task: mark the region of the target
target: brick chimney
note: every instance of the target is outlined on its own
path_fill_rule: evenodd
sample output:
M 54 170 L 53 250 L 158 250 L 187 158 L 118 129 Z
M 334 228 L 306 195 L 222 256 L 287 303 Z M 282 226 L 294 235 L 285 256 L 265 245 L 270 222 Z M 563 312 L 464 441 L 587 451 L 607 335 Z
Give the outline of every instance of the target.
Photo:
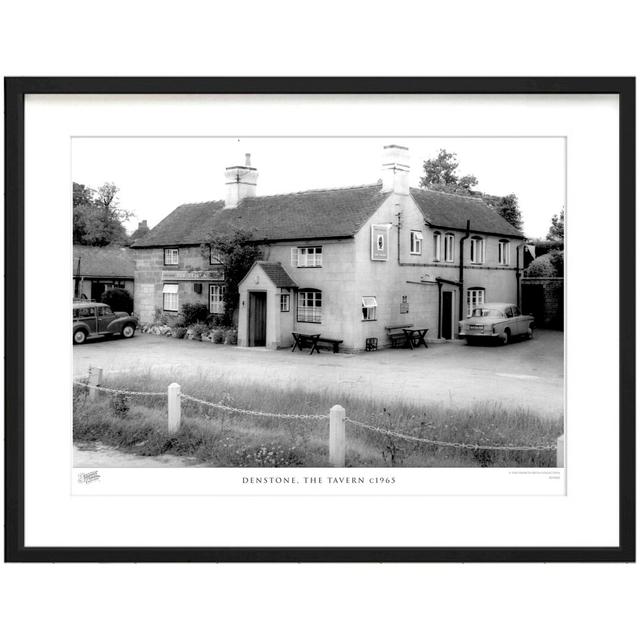
M 410 160 L 409 151 L 407 147 L 396 145 L 388 145 L 383 148 L 382 171 L 383 169 L 383 191 L 391 191 L 398 194 L 405 195 L 409 194 Z
M 225 183 L 227 189 L 225 203 L 225 208 L 236 208 L 244 198 L 256 196 L 256 189 L 258 174 L 257 169 L 252 167 L 250 154 L 245 154 L 245 164 L 227 167 L 225 171 Z
M 146 219 L 139 222 L 137 231 L 139 235 L 146 234 L 149 230 L 147 220 Z

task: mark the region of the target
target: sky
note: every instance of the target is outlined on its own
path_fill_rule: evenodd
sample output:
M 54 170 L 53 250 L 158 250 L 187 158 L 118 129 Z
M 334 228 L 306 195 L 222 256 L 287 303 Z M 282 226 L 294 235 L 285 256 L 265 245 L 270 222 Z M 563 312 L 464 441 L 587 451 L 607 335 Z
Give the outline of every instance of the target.
M 251 164 L 258 169 L 257 195 L 269 195 L 314 189 L 341 187 L 375 183 L 381 176 L 382 147 L 388 143 L 408 146 L 411 157 L 411 185 L 418 187 L 424 160 L 435 157 L 441 148 L 457 154 L 459 175 L 472 174 L 479 178 L 476 189 L 495 195 L 516 194 L 523 214 L 525 235 L 532 238 L 545 237 L 552 219 L 565 205 L 565 139 L 560 137 L 396 138 L 224 138 L 216 137 L 176 138 L 156 137 L 152 138 L 89 137 L 72 139 L 72 180 L 94 189 L 106 182 L 114 182 L 119 188 L 120 207 L 135 214 L 125 225 L 132 232 L 140 220 L 147 220 L 151 228 L 181 204 L 225 199 L 224 171 L 226 166 L 243 165 L 246 153 L 251 153 Z

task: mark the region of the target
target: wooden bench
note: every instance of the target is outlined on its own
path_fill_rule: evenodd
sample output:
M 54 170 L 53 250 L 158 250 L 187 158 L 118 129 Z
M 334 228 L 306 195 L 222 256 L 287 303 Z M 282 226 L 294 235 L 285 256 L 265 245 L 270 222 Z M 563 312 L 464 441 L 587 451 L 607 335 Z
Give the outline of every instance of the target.
M 408 345 L 408 339 L 404 329 L 408 329 L 413 327 L 413 324 L 403 324 L 401 325 L 396 325 L 386 326 L 385 329 L 387 331 L 387 335 L 390 339 L 392 348 L 403 347 Z
M 343 342 L 343 340 L 332 339 L 320 337 L 317 341 L 317 346 L 321 348 L 332 349 L 332 353 L 339 353 L 339 347 Z

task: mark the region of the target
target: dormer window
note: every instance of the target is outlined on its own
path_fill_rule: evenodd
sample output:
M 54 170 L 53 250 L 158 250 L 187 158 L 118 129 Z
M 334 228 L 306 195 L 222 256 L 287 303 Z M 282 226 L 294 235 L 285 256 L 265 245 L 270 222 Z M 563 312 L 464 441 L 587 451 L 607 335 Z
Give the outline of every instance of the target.
M 164 248 L 164 265 L 179 265 L 179 252 L 178 248 Z
M 423 236 L 422 231 L 410 231 L 410 253 L 414 255 L 422 255 Z
M 433 235 L 433 261 L 441 261 L 441 240 L 442 236 L 440 232 L 436 231 Z
M 477 236 L 472 236 L 470 244 L 470 262 L 474 264 L 483 264 L 485 260 L 485 242 L 483 237 Z
M 510 241 L 502 239 L 498 243 L 498 261 L 499 265 L 505 266 L 509 265 L 510 261 Z

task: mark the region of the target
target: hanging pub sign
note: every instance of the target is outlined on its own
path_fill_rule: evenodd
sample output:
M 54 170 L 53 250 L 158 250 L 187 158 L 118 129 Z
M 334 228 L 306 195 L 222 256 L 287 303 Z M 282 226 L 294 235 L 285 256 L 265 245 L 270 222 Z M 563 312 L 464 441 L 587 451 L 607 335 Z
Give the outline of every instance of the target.
M 389 251 L 388 247 L 389 243 L 389 230 L 391 226 L 390 224 L 373 224 L 371 227 L 371 259 L 374 260 L 384 261 L 388 260 L 389 255 Z

